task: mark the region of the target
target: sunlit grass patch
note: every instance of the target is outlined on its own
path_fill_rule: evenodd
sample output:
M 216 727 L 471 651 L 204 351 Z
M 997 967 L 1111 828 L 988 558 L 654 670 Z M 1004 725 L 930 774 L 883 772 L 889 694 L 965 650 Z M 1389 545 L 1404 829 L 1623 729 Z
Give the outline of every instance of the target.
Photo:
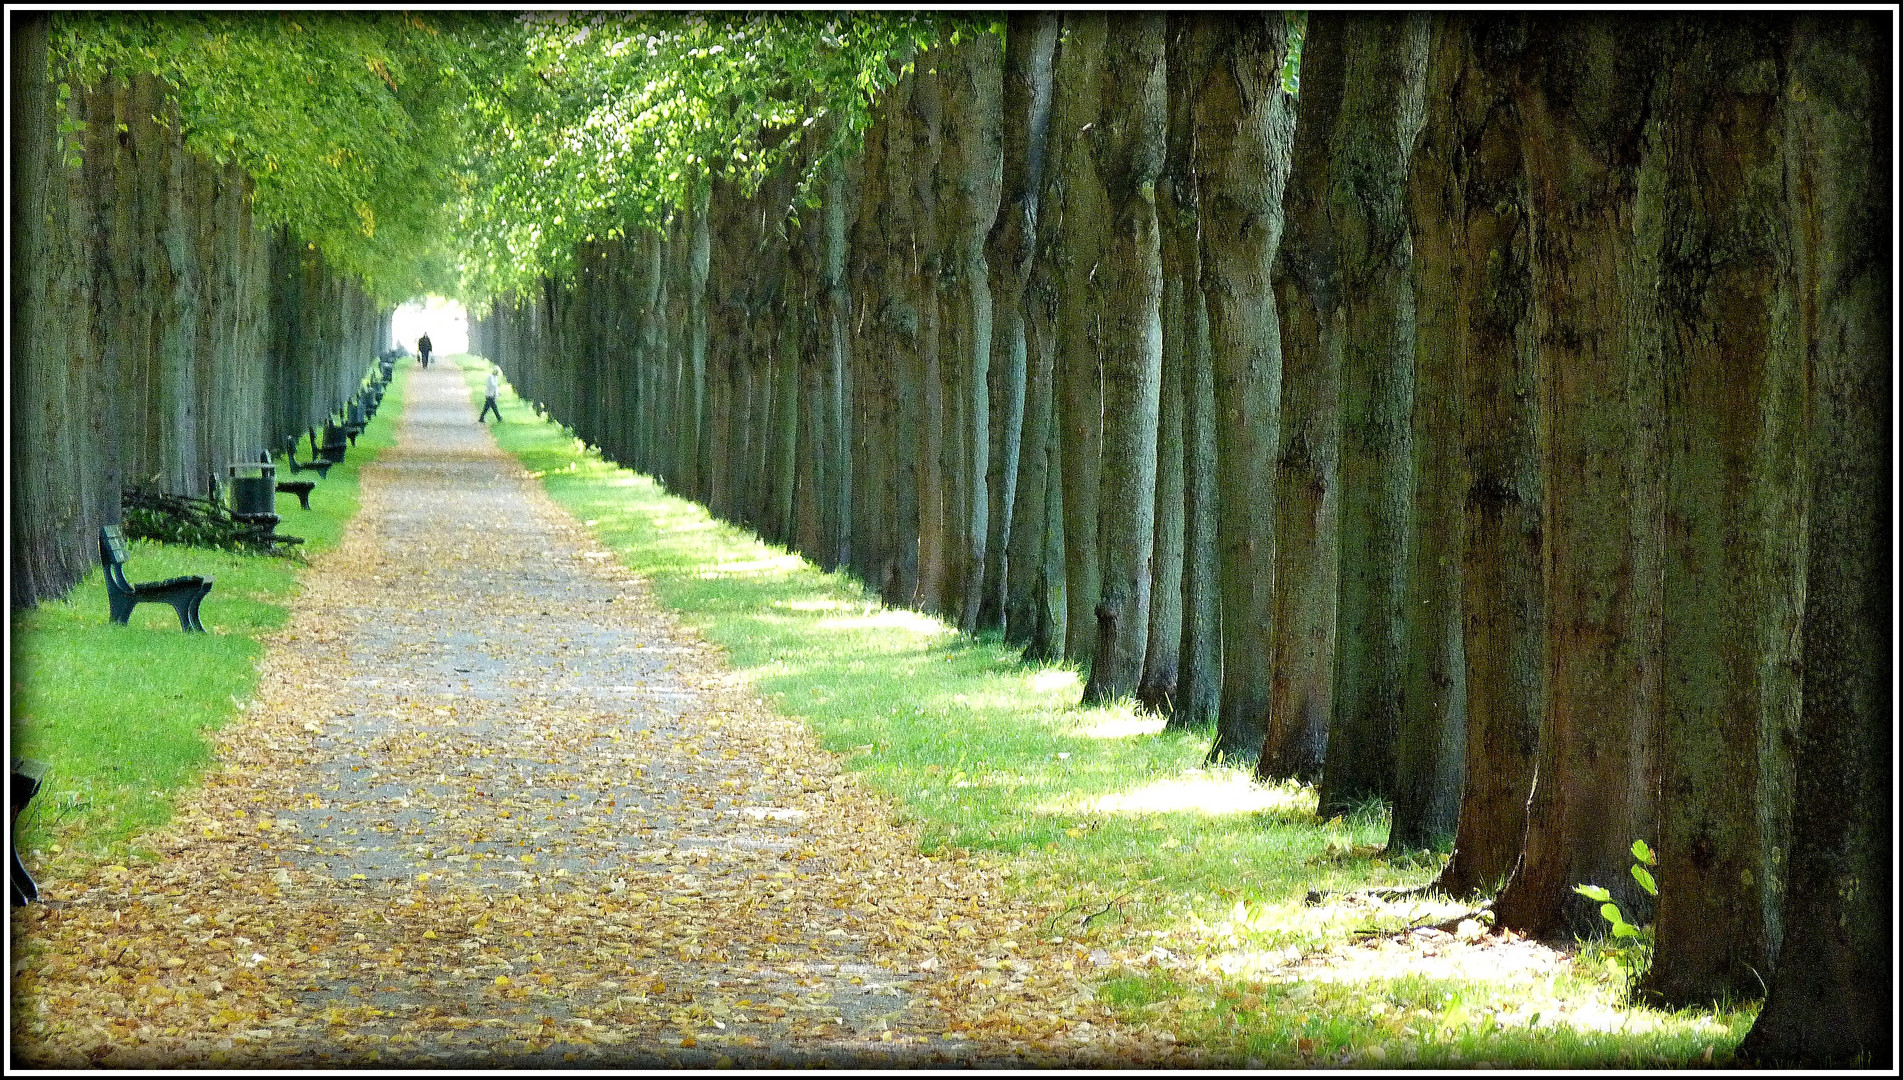
M 184 634 L 169 604 L 140 604 L 124 628 L 110 624 L 104 577 L 97 567 L 63 598 L 11 616 L 12 753 L 52 764 L 46 785 L 19 819 L 19 847 L 34 857 L 137 858 L 136 838 L 169 820 L 177 790 L 194 779 L 211 758 L 205 731 L 221 727 L 237 714 L 256 689 L 260 636 L 285 624 L 297 587 L 301 560 L 132 540 L 126 572 L 134 583 L 194 573 L 216 578 L 199 611 L 209 634 Z M 406 365 L 346 459 L 313 487 L 309 512 L 291 495 L 278 495 L 279 533 L 303 537 L 302 553 L 334 547 L 360 506 L 359 469 L 394 441 L 396 418 L 401 414 Z
M 1104 984 L 1098 998 L 1127 1018 L 1168 1023 L 1224 1063 L 1257 1067 L 1459 1068 L 1674 1067 L 1729 1064 L 1732 1049 L 1750 1026 L 1756 1010 L 1691 1010 L 1675 1013 L 1622 1007 L 1608 988 L 1562 973 L 1539 980 L 1457 980 L 1410 974 L 1354 981 L 1305 978 L 1208 980 L 1163 973 L 1131 973 Z

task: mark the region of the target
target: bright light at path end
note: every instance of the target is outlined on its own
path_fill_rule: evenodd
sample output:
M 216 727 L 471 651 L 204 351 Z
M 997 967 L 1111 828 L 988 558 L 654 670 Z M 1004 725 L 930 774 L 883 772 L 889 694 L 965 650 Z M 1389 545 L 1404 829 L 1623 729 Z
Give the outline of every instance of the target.
M 431 336 L 434 355 L 443 356 L 468 352 L 469 344 L 467 312 L 458 301 L 432 295 L 421 301 L 412 301 L 397 308 L 392 316 L 392 339 L 413 355 L 417 353 L 417 339 L 426 332 Z

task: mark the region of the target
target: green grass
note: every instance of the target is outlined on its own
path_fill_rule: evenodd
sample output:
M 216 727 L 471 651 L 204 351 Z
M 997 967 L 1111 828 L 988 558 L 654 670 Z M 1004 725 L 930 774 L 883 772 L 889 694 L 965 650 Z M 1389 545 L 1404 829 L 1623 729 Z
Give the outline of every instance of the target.
M 650 479 L 604 462 L 565 429 L 539 416 L 504 385 L 497 436 L 623 563 L 649 581 L 658 599 L 718 645 L 782 713 L 804 719 L 823 746 L 896 801 L 929 852 L 950 846 L 989 853 L 1012 863 L 1015 886 L 1068 911 L 1047 929 L 1093 944 L 1128 946 L 1156 933 L 1190 966 L 1166 971 L 1127 969 L 1100 987 L 1100 998 L 1127 1017 L 1165 1023 L 1227 1062 L 1400 1064 L 1675 1065 L 1701 1059 L 1708 1046 L 1721 1064 L 1750 1024 L 1750 1011 L 1663 1013 L 1623 1007 L 1623 978 L 1593 954 L 1545 979 L 1434 980 L 1398 969 L 1343 983 L 1251 981 L 1249 959 L 1343 942 L 1357 927 L 1405 925 L 1406 910 L 1375 916 L 1303 904 L 1307 891 L 1426 882 L 1443 858 L 1388 862 L 1380 856 L 1388 818 L 1377 808 L 1344 819 L 1317 820 L 1312 788 L 1257 785 L 1237 769 L 1202 769 L 1208 735 L 1164 733 L 1125 702 L 1084 710 L 1078 673 L 1068 667 L 1024 665 L 1012 649 L 957 633 L 935 618 L 885 608 L 862 586 L 712 518 L 699 506 L 669 495 Z M 456 357 L 478 402 L 486 364 L 476 357 Z
M 230 721 L 255 691 L 261 634 L 285 624 L 304 559 L 242 554 L 132 540 L 126 570 L 133 582 L 200 573 L 217 579 L 199 611 L 209 634 L 184 634 L 170 605 L 140 604 L 124 628 L 109 623 L 103 574 L 97 567 L 65 597 L 12 616 L 12 753 L 46 761 L 54 766 L 45 787 L 20 817 L 19 847 L 45 856 L 114 859 L 137 857 L 136 838 L 168 821 L 177 789 L 191 782 L 209 759 L 210 745 L 203 733 Z M 394 441 L 394 424 L 401 411 L 404 377 L 399 374 L 377 414 L 344 459 L 312 490 L 308 512 L 290 494 L 277 497 L 278 532 L 306 538 L 305 552 L 333 548 L 359 507 L 359 468 Z

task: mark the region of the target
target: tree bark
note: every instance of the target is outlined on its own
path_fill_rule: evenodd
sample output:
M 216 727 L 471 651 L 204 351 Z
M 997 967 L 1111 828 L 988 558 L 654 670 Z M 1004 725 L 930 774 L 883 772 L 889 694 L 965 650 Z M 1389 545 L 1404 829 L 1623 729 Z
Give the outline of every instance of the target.
M 937 177 L 943 140 L 943 81 L 936 70 L 945 57 L 942 45 L 921 55 L 912 76 L 912 91 L 908 100 L 910 147 L 901 174 L 909 185 L 913 247 L 910 287 L 917 319 L 914 333 L 918 447 L 914 460 L 918 506 L 918 579 L 911 605 L 925 612 L 944 612 L 949 567 L 948 537 L 951 509 L 946 500 L 947 481 L 944 464 L 946 410 L 941 353 L 940 278 L 943 265 L 942 237 L 938 219 Z
M 1064 18 L 1065 34 L 1054 79 L 1058 95 L 1053 107 L 1051 137 L 1063 176 L 1059 239 L 1060 299 L 1055 341 L 1060 352 L 1057 410 L 1062 432 L 1062 499 L 1064 511 L 1066 622 L 1064 659 L 1088 670 L 1097 638 L 1094 608 L 1101 590 L 1098 526 L 1098 486 L 1102 458 L 1101 319 L 1089 282 L 1103 251 L 1102 226 L 1108 214 L 1090 129 L 1100 121 L 1101 67 L 1108 31 L 1106 15 L 1079 13 Z
M 1119 16 L 1104 56 L 1103 122 L 1097 128 L 1097 156 L 1109 209 L 1107 234 L 1097 277 L 1103 324 L 1103 441 L 1098 529 L 1101 564 L 1100 596 L 1095 607 L 1097 640 L 1083 702 L 1095 705 L 1135 694 L 1143 672 L 1149 624 L 1162 354 L 1160 314 L 1162 275 L 1155 193 L 1166 150 L 1167 114 L 1164 14 Z
M 1674 1008 L 1757 995 L 1777 953 L 1791 785 L 1787 747 L 1796 737 L 1801 694 L 1799 642 L 1804 578 L 1803 434 L 1806 421 L 1805 349 L 1787 236 L 1782 69 L 1790 27 L 1786 19 L 1682 20 L 1677 30 L 1662 122 L 1667 166 L 1666 241 L 1660 281 L 1665 322 L 1666 508 L 1660 736 L 1659 883 L 1655 960 L 1643 988 L 1648 998 Z
M 1165 725 L 1172 729 L 1205 730 L 1216 725 L 1222 689 L 1222 634 L 1217 537 L 1214 373 L 1209 348 L 1209 326 L 1201 283 L 1200 198 L 1196 175 L 1195 101 L 1209 67 L 1212 36 L 1197 33 L 1195 15 L 1172 13 L 1169 26 L 1170 146 L 1158 212 L 1164 226 L 1166 303 L 1174 290 L 1176 306 L 1164 315 L 1165 355 L 1180 357 L 1183 420 L 1183 560 L 1181 594 L 1181 625 L 1174 700 Z
M 1007 18 L 1002 77 L 1001 132 L 1003 161 L 1001 203 L 984 245 L 994 319 L 990 362 L 990 445 L 987 480 L 988 532 L 977 626 L 981 629 L 1005 628 L 1008 642 L 1022 645 L 1026 635 L 1009 627 L 1009 617 L 1023 589 L 1014 589 L 1012 560 L 1030 556 L 1016 540 L 1014 522 L 1021 522 L 1019 494 L 1026 456 L 1042 454 L 1041 443 L 1026 443 L 1030 432 L 1026 409 L 1029 364 L 1023 297 L 1035 250 L 1052 87 L 1052 62 L 1061 18 L 1055 13 L 1013 12 Z
M 1526 138 L 1534 220 L 1532 283 L 1540 372 L 1545 490 L 1547 696 L 1521 863 L 1494 904 L 1499 923 L 1533 935 L 1603 932 L 1598 905 L 1572 892 L 1577 883 L 1601 884 L 1634 922 L 1650 921 L 1652 903 L 1628 875 L 1634 839 L 1656 840 L 1655 740 L 1658 709 L 1661 529 L 1659 316 L 1656 299 L 1663 171 L 1645 118 L 1658 112 L 1656 76 L 1664 60 L 1657 19 L 1588 17 L 1552 19 L 1528 43 L 1528 69 L 1540 75 L 1515 86 Z
M 1887 18 L 1860 14 L 1801 17 L 1793 33 L 1784 115 L 1786 208 L 1792 219 L 1799 333 L 1809 377 L 1807 583 L 1801 627 L 1803 686 L 1784 936 L 1766 1002 L 1738 1052 L 1746 1061 L 1791 1066 L 1894 1068 L 1893 728 L 1891 447 L 1893 372 L 1892 36 Z
M 1058 258 L 1061 194 L 1056 168 L 1047 171 L 1032 274 L 1023 293 L 1030 385 L 1028 392 L 1022 498 L 1018 532 L 1025 534 L 1021 557 L 1015 540 L 1009 571 L 1014 582 L 1021 580 L 1022 597 L 1007 620 L 1007 634 L 1016 634 L 1021 625 L 1026 662 L 1050 662 L 1062 660 L 1067 616 L 1062 493 L 1062 430 L 1058 399 L 1060 352 L 1056 340 L 1059 307 Z
M 1289 39 L 1283 14 L 1200 15 L 1194 33 L 1211 37 L 1206 75 L 1194 92 L 1195 158 L 1202 243 L 1201 286 L 1207 310 L 1216 410 L 1223 681 L 1218 727 L 1210 758 L 1253 765 L 1259 755 L 1267 723 L 1273 626 L 1274 510 L 1270 477 L 1279 444 L 1281 349 L 1271 273 L 1282 233 L 1282 204 L 1293 134 L 1294 109 L 1280 82 Z
M 1274 588 L 1275 639 L 1268 725 L 1257 775 L 1264 780 L 1292 778 L 1320 782 L 1333 706 L 1335 641 L 1339 580 L 1338 534 L 1342 323 L 1340 253 L 1329 205 L 1332 172 L 1329 145 L 1339 119 L 1343 89 L 1344 26 L 1352 14 L 1313 11 L 1309 17 L 1302 50 L 1301 93 L 1284 206 L 1285 232 L 1275 278 L 1283 348 L 1282 443 L 1276 476 L 1276 565 Z
M 961 401 L 958 416 L 959 443 L 956 504 L 958 623 L 967 634 L 978 631 L 983 603 L 993 500 L 991 493 L 992 364 L 995 308 L 986 256 L 986 240 L 999 216 L 1003 179 L 1003 45 L 995 34 L 966 31 L 947 55 L 948 86 L 944 169 L 940 173 L 947 224 L 948 309 L 959 328 L 957 354 L 951 358 Z
M 682 491 L 705 503 L 707 499 L 711 429 L 708 419 L 707 338 L 706 286 L 710 270 L 711 240 L 709 225 L 711 185 L 704 181 L 695 184 L 684 228 L 685 312 L 683 371 L 687 384 L 682 396 L 687 409 L 681 431 L 681 449 L 684 460 Z
M 1345 813 L 1372 799 L 1391 800 L 1395 781 L 1395 750 L 1403 669 L 1403 615 L 1414 483 L 1411 438 L 1415 326 L 1411 244 L 1406 221 L 1407 172 L 1413 143 L 1422 121 L 1427 43 L 1426 16 L 1362 15 L 1344 23 L 1342 104 L 1330 145 L 1331 171 L 1330 212 L 1340 231 L 1343 313 L 1338 619 L 1335 656 L 1335 693 L 1318 812 L 1326 816 Z
M 1415 385 L 1412 439 L 1416 477 L 1411 562 L 1406 589 L 1403 643 L 1404 668 L 1397 730 L 1395 791 L 1387 851 L 1434 850 L 1452 845 L 1462 798 L 1466 725 L 1463 633 L 1460 568 L 1465 491 L 1463 375 L 1458 337 L 1454 252 L 1461 242 L 1457 216 L 1460 200 L 1454 168 L 1456 128 L 1452 107 L 1459 68 L 1444 51 L 1430 51 L 1424 79 L 1426 109 L 1432 118 L 1424 122 L 1411 154 L 1408 199 L 1416 320 Z M 1431 22 L 1429 31 L 1436 39 L 1444 37 Z
M 1512 70 L 1527 39 L 1526 22 L 1520 18 L 1450 17 L 1439 25 L 1433 63 L 1458 66 L 1453 123 L 1460 125 L 1455 160 L 1461 240 L 1456 250 L 1456 332 L 1464 385 L 1465 523 L 1461 568 L 1467 715 L 1465 782 L 1453 853 L 1435 885 L 1454 896 L 1497 891 L 1520 854 L 1545 695 L 1543 494 L 1537 349 L 1531 306 L 1531 227 L 1520 115 L 1511 94 Z

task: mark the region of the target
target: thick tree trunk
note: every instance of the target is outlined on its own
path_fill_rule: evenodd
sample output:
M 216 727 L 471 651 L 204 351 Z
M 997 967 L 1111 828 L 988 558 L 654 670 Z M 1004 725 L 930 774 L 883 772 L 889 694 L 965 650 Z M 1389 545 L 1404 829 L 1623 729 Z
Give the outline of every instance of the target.
M 1164 345 L 1166 366 L 1173 362 L 1181 370 L 1182 420 L 1182 559 L 1180 628 L 1174 694 L 1166 726 L 1177 729 L 1207 730 L 1216 724 L 1222 687 L 1221 622 L 1217 538 L 1214 376 L 1209 349 L 1209 327 L 1201 284 L 1200 201 L 1196 178 L 1194 111 L 1197 91 L 1207 74 L 1212 36 L 1197 33 L 1195 15 L 1173 12 L 1168 29 L 1168 78 L 1171 97 L 1169 147 L 1158 210 L 1162 225 L 1165 284 Z
M 1154 515 L 1149 604 L 1149 621 L 1142 674 L 1135 696 L 1141 706 L 1167 716 L 1173 711 L 1181 649 L 1183 615 L 1184 459 L 1183 429 L 1184 389 L 1183 353 L 1180 342 L 1184 281 L 1170 273 L 1180 265 L 1179 259 L 1161 256 L 1174 244 L 1173 225 L 1162 225 L 1165 214 L 1175 212 L 1167 206 L 1166 185 L 1158 185 L 1158 207 L 1162 297 L 1158 306 L 1163 347 L 1155 465 Z
M 1892 36 L 1884 16 L 1801 17 L 1793 35 L 1783 121 L 1786 205 L 1792 217 L 1799 335 L 1809 376 L 1807 583 L 1801 629 L 1803 700 L 1796 754 L 1795 815 L 1788 862 L 1785 931 L 1767 1000 L 1738 1052 L 1744 1060 L 1781 1065 L 1894 1068 L 1894 798 L 1892 497 L 1893 355 Z
M 1415 335 L 1415 311 L 1406 207 L 1408 164 L 1423 115 L 1428 22 L 1425 15 L 1366 15 L 1344 20 L 1342 103 L 1330 145 L 1331 169 L 1330 215 L 1339 230 L 1343 299 L 1338 621 L 1335 654 L 1335 693 L 1318 808 L 1324 816 L 1347 812 L 1369 800 L 1392 798 L 1403 669 L 1403 615 L 1414 481 L 1411 441 Z
M 890 485 L 886 479 L 895 455 L 890 450 L 890 392 L 888 374 L 893 363 L 885 344 L 885 307 L 890 301 L 881 288 L 890 254 L 889 208 L 884 161 L 896 86 L 874 107 L 863 154 L 857 159 L 858 212 L 852 228 L 848 269 L 852 300 L 850 329 L 852 349 L 850 358 L 853 513 L 851 529 L 851 570 L 875 590 L 883 591 L 891 556 L 887 541 L 897 512 L 889 504 Z
M 1019 509 L 1008 570 L 1013 583 L 1012 605 L 1007 621 L 1007 635 L 1021 636 L 1026 661 L 1054 661 L 1062 659 L 1066 614 L 1062 495 L 1062 433 L 1057 399 L 1060 355 L 1055 338 L 1058 308 L 1057 269 L 1056 263 L 1058 202 L 1049 198 L 1057 190 L 1047 183 L 1032 274 L 1023 295 L 1030 382 L 1028 393 Z
M 711 189 L 708 206 L 709 257 L 706 281 L 706 370 L 708 401 L 703 463 L 706 471 L 704 502 L 714 516 L 730 520 L 736 518 L 733 467 L 739 433 L 733 425 L 735 367 L 738 362 L 734 340 L 740 323 L 733 310 L 736 303 L 730 278 L 739 271 L 740 250 L 734 237 L 740 226 L 739 195 L 732 181 L 717 177 L 710 181 Z
M 1302 49 L 1301 90 L 1284 211 L 1285 230 L 1275 279 L 1283 349 L 1282 443 L 1276 476 L 1276 569 L 1274 579 L 1274 647 L 1268 727 L 1256 775 L 1265 780 L 1290 778 L 1320 782 L 1332 710 L 1339 560 L 1338 543 L 1342 310 L 1338 226 L 1328 214 L 1332 172 L 1329 145 L 1339 119 L 1343 89 L 1344 22 L 1358 16 L 1336 12 L 1310 13 Z
M 1041 453 L 1041 443 L 1026 443 L 1030 431 L 1026 408 L 1029 364 L 1023 296 L 1034 256 L 1052 90 L 1052 62 L 1061 18 L 1056 13 L 1014 12 L 1007 17 L 1002 77 L 1002 186 L 1000 207 L 984 244 L 994 320 L 990 362 L 990 442 L 986 490 L 988 509 L 984 572 L 977 622 L 979 629 L 1005 628 L 1008 641 L 1021 645 L 1028 637 L 1007 622 L 1020 591 L 1012 588 L 1015 571 L 1011 560 L 1028 556 L 1016 541 L 1014 523 L 1026 520 L 1019 512 L 1019 490 L 1027 456 Z
M 1176 712 L 1176 691 L 1184 644 L 1184 530 L 1187 526 L 1184 499 L 1184 408 L 1188 358 L 1184 345 L 1188 292 L 1197 291 L 1197 281 L 1185 271 L 1195 258 L 1195 175 L 1190 157 L 1193 149 L 1193 97 L 1186 92 L 1194 83 L 1188 75 L 1183 41 L 1189 25 L 1182 15 L 1170 15 L 1165 32 L 1167 115 L 1162 176 L 1157 178 L 1157 246 L 1163 262 L 1163 297 L 1158 307 L 1163 335 L 1163 400 L 1157 412 L 1157 524 L 1149 568 L 1149 640 L 1144 651 L 1144 679 L 1135 687 L 1138 704 L 1171 718 Z
M 1806 424 L 1805 327 L 1801 327 L 1786 220 L 1783 79 L 1789 20 L 1693 18 L 1675 27 L 1675 55 L 1665 94 L 1666 250 L 1660 281 L 1665 322 L 1666 500 L 1658 853 L 1660 861 L 1655 960 L 1644 988 L 1649 998 L 1677 1008 L 1757 995 L 1777 953 L 1791 786 L 1787 748 L 1796 738 L 1802 686 L 1800 632 L 1804 587 L 1804 456 L 1800 453 Z
M 1279 444 L 1281 349 L 1271 275 L 1282 233 L 1282 204 L 1293 134 L 1294 109 L 1280 82 L 1289 37 L 1283 14 L 1200 15 L 1193 31 L 1204 38 L 1209 67 L 1194 92 L 1195 160 L 1202 241 L 1201 285 L 1207 311 L 1215 393 L 1223 672 L 1222 704 L 1211 759 L 1253 764 L 1260 754 L 1267 723 L 1273 632 L 1274 507 L 1271 477 Z
M 1083 702 L 1094 705 L 1135 694 L 1143 672 L 1149 624 L 1162 354 L 1160 311 L 1162 272 L 1154 189 L 1165 157 L 1167 120 L 1164 14 L 1119 16 L 1104 56 L 1103 115 L 1109 119 L 1097 129 L 1097 156 L 1109 208 L 1104 248 L 1097 276 L 1103 323 L 1103 440 L 1098 532 L 1101 558 L 1101 593 L 1095 608 L 1097 640 Z
M 1089 669 L 1097 636 L 1094 608 L 1101 591 L 1098 535 L 1098 485 L 1102 456 L 1101 319 L 1089 281 L 1100 265 L 1107 208 L 1090 129 L 1100 121 L 1101 66 L 1108 30 L 1106 15 L 1079 13 L 1065 17 L 1066 36 L 1057 61 L 1051 136 L 1055 167 L 1062 168 L 1062 211 L 1058 227 L 1060 286 L 1056 339 L 1059 352 L 1057 411 L 1061 430 L 1066 584 L 1066 628 L 1064 659 Z
M 709 221 L 711 186 L 704 181 L 696 184 L 683 228 L 684 305 L 686 325 L 682 328 L 684 389 L 682 395 L 684 410 L 680 431 L 683 462 L 681 492 L 704 502 L 707 498 L 711 427 L 708 422 L 707 325 L 706 287 L 710 270 L 711 240 Z
M 1443 51 L 1428 54 L 1424 99 L 1433 119 L 1424 123 L 1411 155 L 1408 197 L 1416 319 L 1415 387 L 1412 436 L 1416 477 L 1411 562 L 1404 605 L 1404 667 L 1396 748 L 1395 789 L 1388 849 L 1391 853 L 1448 847 L 1455 836 L 1462 797 L 1466 727 L 1464 654 L 1460 567 L 1465 494 L 1463 374 L 1458 332 L 1454 252 L 1462 241 L 1457 217 L 1460 201 L 1454 165 L 1456 128 L 1452 106 L 1459 68 Z
M 920 610 L 936 613 L 944 611 L 949 572 L 948 533 L 951 509 L 946 500 L 947 480 L 943 461 L 947 417 L 940 347 L 942 323 L 938 298 L 944 256 L 938 210 L 937 180 L 943 141 L 943 81 L 936 69 L 945 57 L 941 47 L 921 55 L 912 77 L 912 91 L 908 100 L 910 145 L 902 172 L 912 212 L 913 255 L 910 268 L 910 287 L 916 318 L 914 338 L 917 452 L 913 458 L 918 506 L 918 574 L 916 590 L 909 603 Z
M 1521 864 L 1495 903 L 1499 923 L 1532 934 L 1603 932 L 1598 906 L 1572 891 L 1580 882 L 1608 887 L 1630 919 L 1650 921 L 1652 903 L 1629 875 L 1633 840 L 1656 841 L 1654 744 L 1659 698 L 1661 475 L 1660 325 L 1656 299 L 1663 171 L 1646 117 L 1658 114 L 1656 78 L 1665 57 L 1657 19 L 1588 17 L 1547 20 L 1528 42 L 1528 69 L 1541 75 L 1516 87 L 1526 141 L 1534 224 L 1532 278 L 1543 412 L 1548 690 Z
M 831 488 L 821 496 L 828 501 L 826 551 L 822 564 L 828 571 L 847 567 L 853 560 L 854 469 L 851 454 L 854 443 L 851 372 L 853 368 L 850 329 L 853 313 L 847 281 L 848 238 L 857 200 L 844 163 L 829 162 L 823 207 L 824 239 L 824 297 L 825 337 L 828 347 L 825 409 L 827 418 L 826 470 Z
M 891 567 L 882 574 L 882 593 L 888 606 L 916 606 L 921 578 L 922 497 L 919 475 L 924 448 L 930 446 L 922 437 L 921 330 L 925 316 L 916 279 L 916 244 L 905 243 L 915 235 L 916 201 L 902 163 L 914 163 L 912 97 L 918 87 L 916 78 L 906 78 L 888 92 L 887 139 L 884 160 L 887 189 L 888 250 L 884 265 L 884 338 L 888 344 L 886 372 L 891 388 L 891 526 L 886 543 Z
M 1456 333 L 1464 381 L 1465 421 L 1464 553 L 1461 563 L 1467 715 L 1465 781 L 1453 855 L 1435 884 L 1459 896 L 1499 889 L 1520 853 L 1544 700 L 1545 650 L 1542 520 L 1543 494 L 1537 354 L 1531 307 L 1531 229 L 1520 117 L 1511 95 L 1510 70 L 1526 40 L 1525 21 L 1514 18 L 1450 17 L 1440 22 L 1432 64 L 1457 66 L 1453 123 L 1460 125 L 1454 170 L 1462 204 L 1449 210 L 1460 222 L 1461 240 L 1456 250 Z
M 992 434 L 991 383 L 995 308 L 986 256 L 986 239 L 998 217 L 1003 183 L 1003 45 L 994 34 L 968 32 L 949 52 L 944 169 L 940 169 L 941 200 L 949 227 L 945 239 L 950 284 L 947 309 L 958 325 L 957 352 L 948 358 L 958 377 L 948 382 L 959 391 L 956 522 L 957 622 L 967 634 L 979 629 L 994 500 L 990 494 Z

